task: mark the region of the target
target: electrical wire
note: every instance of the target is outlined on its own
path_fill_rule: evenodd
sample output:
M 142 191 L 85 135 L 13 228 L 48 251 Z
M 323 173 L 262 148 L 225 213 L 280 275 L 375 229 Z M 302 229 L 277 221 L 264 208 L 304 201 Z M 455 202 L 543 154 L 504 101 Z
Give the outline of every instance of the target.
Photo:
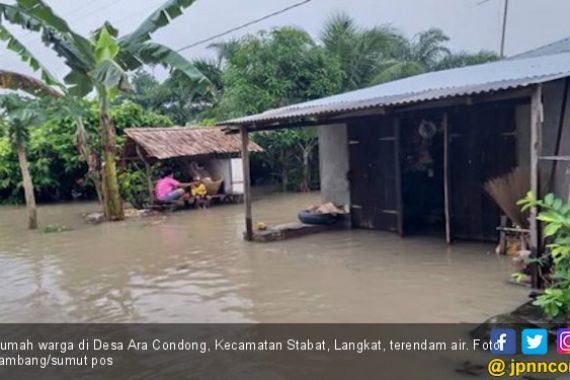
M 115 5 L 119 3 L 124 0 L 113 0 L 108 2 L 104 5 L 89 12 L 84 14 L 72 21 L 73 22 L 78 22 L 86 18 L 98 13 Z M 19 36 L 15 36 L 23 43 L 27 43 L 32 42 L 35 36 L 35 32 L 30 31 L 26 31 L 26 32 Z M 62 14 L 62 18 L 66 18 L 75 13 L 79 10 L 83 10 L 86 8 L 84 4 L 81 7 L 75 8 L 70 12 L 66 14 Z
M 176 50 L 178 52 L 193 48 L 197 46 L 201 45 L 219 38 L 234 32 L 245 28 L 258 23 L 286 12 L 306 4 L 313 0 L 304 0 L 287 7 L 264 16 L 232 28 L 225 31 L 204 39 L 198 41 L 182 47 Z

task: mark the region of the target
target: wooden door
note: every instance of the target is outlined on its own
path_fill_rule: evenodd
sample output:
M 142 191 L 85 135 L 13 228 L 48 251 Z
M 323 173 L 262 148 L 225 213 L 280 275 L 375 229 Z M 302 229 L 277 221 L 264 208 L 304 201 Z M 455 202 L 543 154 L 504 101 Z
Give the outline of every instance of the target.
M 355 228 L 386 230 L 402 233 L 402 217 L 401 184 L 399 157 L 399 123 L 392 118 L 380 117 L 358 119 L 348 124 L 348 130 L 350 165 L 350 171 L 349 176 L 350 182 L 352 223 Z
M 489 179 L 507 173 L 515 166 L 515 142 L 516 131 L 514 115 L 514 108 L 507 106 L 479 106 L 477 107 L 465 107 L 449 113 L 449 174 L 451 222 L 451 233 L 453 238 L 461 239 L 487 241 L 495 241 L 498 236 L 496 229 L 499 223 L 500 215 L 500 210 L 484 191 L 483 184 Z

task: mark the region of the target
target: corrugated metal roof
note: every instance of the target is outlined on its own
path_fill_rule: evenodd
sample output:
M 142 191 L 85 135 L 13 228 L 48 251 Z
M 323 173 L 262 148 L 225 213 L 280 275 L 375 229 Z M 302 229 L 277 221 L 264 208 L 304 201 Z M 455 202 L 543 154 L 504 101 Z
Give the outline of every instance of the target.
M 274 123 L 307 117 L 331 114 L 339 114 L 372 108 L 410 104 L 453 97 L 479 94 L 503 90 L 515 89 L 570 76 L 570 53 L 561 54 L 514 60 L 506 60 L 478 65 L 423 74 L 363 89 L 272 110 L 259 114 L 235 119 L 224 122 L 225 125 L 242 125 Z
M 536 57 L 541 56 L 557 54 L 566 53 L 570 52 L 570 37 L 565 38 L 543 46 L 509 57 L 509 59 L 523 59 Z
M 136 157 L 135 144 L 139 144 L 144 150 L 148 156 L 160 159 L 209 155 L 216 154 L 236 154 L 241 152 L 241 141 L 239 135 L 226 135 L 223 131 L 221 127 L 169 127 L 167 128 L 133 128 L 125 129 L 127 139 L 124 150 L 123 157 Z M 260 146 L 251 141 L 247 149 L 251 152 L 259 152 L 263 150 Z

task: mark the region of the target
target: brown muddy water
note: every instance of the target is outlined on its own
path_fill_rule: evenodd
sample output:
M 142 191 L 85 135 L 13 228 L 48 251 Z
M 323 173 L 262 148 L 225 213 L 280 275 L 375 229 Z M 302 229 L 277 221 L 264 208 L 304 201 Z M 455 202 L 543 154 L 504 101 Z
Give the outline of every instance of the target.
M 73 203 L 40 207 L 40 223 L 71 226 L 73 231 L 57 233 L 32 232 L 25 230 L 24 208 L 0 207 L 0 299 L 2 307 L 0 322 L 479 322 L 492 315 L 509 311 L 526 300 L 528 290 L 506 283 L 512 269 L 507 259 L 491 254 L 493 246 L 463 243 L 448 247 L 439 238 L 401 238 L 389 233 L 356 230 L 325 233 L 277 243 L 249 243 L 242 240 L 243 214 L 241 205 L 221 206 L 148 218 L 92 226 L 82 223 L 81 213 L 98 209 L 94 203 Z M 297 210 L 309 204 L 318 202 L 318 194 L 302 195 L 270 195 L 253 204 L 255 219 L 277 224 L 294 220 Z

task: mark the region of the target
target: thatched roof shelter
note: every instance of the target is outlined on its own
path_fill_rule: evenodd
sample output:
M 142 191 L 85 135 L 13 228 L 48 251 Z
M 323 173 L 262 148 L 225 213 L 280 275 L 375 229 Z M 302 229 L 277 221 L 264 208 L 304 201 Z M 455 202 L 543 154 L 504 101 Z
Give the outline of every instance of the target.
M 239 135 L 226 134 L 221 127 L 169 127 L 167 128 L 130 128 L 125 130 L 127 138 L 123 154 L 123 159 L 136 159 L 140 158 L 139 152 L 146 158 L 154 158 L 160 160 L 181 157 L 212 156 L 216 155 L 235 156 L 240 153 L 241 141 Z M 262 148 L 255 143 L 250 141 L 248 147 L 249 152 L 263 152 Z M 137 145 L 140 149 L 137 153 Z

